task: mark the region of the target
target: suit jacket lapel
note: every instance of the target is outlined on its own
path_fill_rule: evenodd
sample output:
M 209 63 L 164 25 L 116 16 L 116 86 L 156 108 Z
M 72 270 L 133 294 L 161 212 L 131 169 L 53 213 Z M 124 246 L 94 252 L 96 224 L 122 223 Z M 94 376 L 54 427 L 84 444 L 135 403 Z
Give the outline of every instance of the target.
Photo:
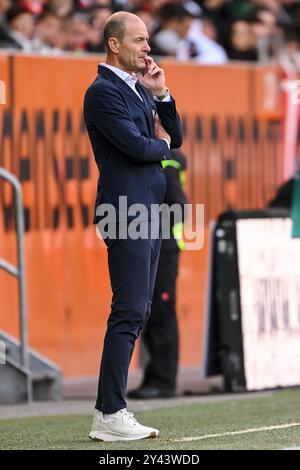
M 105 78 L 115 82 L 117 86 L 121 87 L 123 91 L 129 95 L 141 109 L 145 112 L 150 130 L 153 132 L 154 124 L 153 126 L 153 121 L 152 108 L 150 109 L 151 105 L 149 97 L 148 98 L 147 93 L 139 83 L 138 85 L 138 81 L 136 85 L 138 92 L 142 95 L 143 101 L 141 100 L 128 84 L 112 71 L 106 67 L 100 65 L 98 68 L 98 73 Z
M 148 121 L 151 131 L 152 134 L 154 130 L 154 111 L 156 112 L 155 104 L 152 106 L 151 98 L 149 97 L 148 93 L 142 85 L 138 82 L 137 81 L 136 86 L 136 87 L 138 91 L 141 95 L 143 99 L 147 113 L 146 112 Z

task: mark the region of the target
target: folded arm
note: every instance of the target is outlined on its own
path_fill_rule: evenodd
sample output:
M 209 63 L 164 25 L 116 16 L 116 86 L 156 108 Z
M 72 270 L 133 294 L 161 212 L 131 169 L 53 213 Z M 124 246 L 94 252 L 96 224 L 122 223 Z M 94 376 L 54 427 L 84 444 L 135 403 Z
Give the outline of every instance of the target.
M 170 151 L 167 144 L 164 140 L 160 139 L 149 138 L 142 135 L 140 131 L 130 116 L 127 108 L 120 94 L 113 89 L 109 88 L 100 88 L 93 90 L 89 90 L 85 98 L 85 120 L 87 125 L 93 125 L 110 143 L 136 163 L 157 162 L 171 158 Z

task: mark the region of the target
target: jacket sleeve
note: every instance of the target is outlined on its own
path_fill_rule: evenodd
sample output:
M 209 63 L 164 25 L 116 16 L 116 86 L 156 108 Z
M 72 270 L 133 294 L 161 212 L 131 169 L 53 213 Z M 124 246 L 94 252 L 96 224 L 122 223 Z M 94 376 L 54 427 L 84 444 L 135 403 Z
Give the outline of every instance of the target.
M 172 97 L 172 100 L 168 102 L 163 102 L 155 101 L 157 109 L 158 115 L 164 128 L 170 136 L 171 140 L 171 144 L 170 145 L 171 149 L 179 148 L 182 144 L 182 132 L 180 120 L 179 116 L 176 110 L 175 100 Z
M 84 110 L 86 125 L 92 125 L 114 146 L 123 154 L 127 156 L 136 163 L 157 162 L 171 158 L 170 151 L 166 142 L 160 139 L 149 138 L 142 135 L 140 131 L 132 119 L 121 95 L 117 91 L 110 87 L 99 87 L 88 91 L 85 97 Z
M 182 208 L 187 204 L 187 199 L 184 191 L 180 182 L 178 170 L 170 166 L 165 169 L 165 171 L 167 186 L 166 203 L 170 206 L 173 204 L 180 204 Z

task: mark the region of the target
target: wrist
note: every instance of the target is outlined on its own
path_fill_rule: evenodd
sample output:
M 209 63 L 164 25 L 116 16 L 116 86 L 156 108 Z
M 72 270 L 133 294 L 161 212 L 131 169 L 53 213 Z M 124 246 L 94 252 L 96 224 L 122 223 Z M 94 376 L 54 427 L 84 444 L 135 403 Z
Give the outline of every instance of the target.
M 170 93 L 168 88 L 166 87 L 165 87 L 161 90 L 157 91 L 154 93 L 153 94 L 158 100 L 162 100 L 168 96 L 169 96 Z

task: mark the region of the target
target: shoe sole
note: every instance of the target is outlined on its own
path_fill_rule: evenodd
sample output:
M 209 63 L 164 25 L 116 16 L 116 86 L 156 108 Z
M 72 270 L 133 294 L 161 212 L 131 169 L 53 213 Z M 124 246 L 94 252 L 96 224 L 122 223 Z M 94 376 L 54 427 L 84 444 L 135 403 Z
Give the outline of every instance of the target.
M 108 442 L 121 441 L 125 441 L 140 440 L 150 438 L 154 438 L 158 437 L 159 433 L 155 433 L 154 431 L 150 433 L 150 435 L 139 437 L 127 437 L 118 435 L 106 434 L 108 435 L 102 438 L 94 437 L 92 437 L 89 433 L 88 437 L 92 440 L 96 442 Z
M 134 400 L 153 400 L 171 398 L 175 398 L 176 395 L 174 394 L 158 394 L 160 395 L 152 396 L 137 396 L 127 395 L 127 398 Z

